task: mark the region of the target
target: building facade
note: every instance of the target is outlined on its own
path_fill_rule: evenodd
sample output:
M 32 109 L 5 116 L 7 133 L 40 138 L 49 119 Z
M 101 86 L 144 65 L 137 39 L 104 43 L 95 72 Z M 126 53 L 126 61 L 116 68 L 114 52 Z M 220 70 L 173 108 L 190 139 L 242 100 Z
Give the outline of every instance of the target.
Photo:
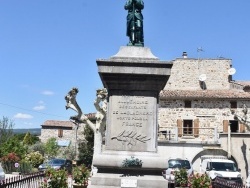
M 244 107 L 250 106 L 250 102 L 249 81 L 234 81 L 232 78 L 235 71 L 232 67 L 231 59 L 205 59 L 179 58 L 174 60 L 170 78 L 164 89 L 160 94 L 159 111 L 158 121 L 159 127 L 159 151 L 165 158 L 176 157 L 188 158 L 193 164 L 196 171 L 199 172 L 200 162 L 200 157 L 204 155 L 223 155 L 234 160 L 242 172 L 243 177 L 246 177 L 248 173 L 249 156 L 249 146 L 250 142 L 249 138 L 248 123 L 235 118 L 236 113 L 247 118 L 248 114 L 243 113 Z

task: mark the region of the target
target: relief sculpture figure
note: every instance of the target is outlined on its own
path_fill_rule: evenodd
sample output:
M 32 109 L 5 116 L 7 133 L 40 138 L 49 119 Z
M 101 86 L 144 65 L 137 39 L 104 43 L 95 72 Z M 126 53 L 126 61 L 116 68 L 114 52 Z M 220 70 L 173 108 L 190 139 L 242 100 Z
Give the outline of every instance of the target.
M 143 0 L 127 0 L 125 6 L 124 5 L 125 10 L 128 10 L 127 21 L 127 29 L 126 34 L 129 38 L 129 41 L 128 46 L 144 46 L 143 24 L 143 16 L 141 12 L 141 11 L 144 7 L 144 3 Z
M 81 123 L 85 124 L 91 128 L 94 133 L 95 137 L 94 144 L 94 152 L 96 152 L 100 153 L 101 149 L 102 139 L 104 135 L 106 124 L 107 103 L 107 96 L 108 94 L 106 89 L 105 88 L 101 89 L 98 89 L 96 95 L 96 99 L 94 102 L 97 112 L 95 118 L 96 116 L 96 124 L 92 123 L 89 119 L 82 111 L 76 100 L 76 96 L 79 91 L 78 89 L 74 87 L 68 93 L 65 97 L 66 103 L 66 109 L 71 109 L 77 112 L 77 115 L 69 117 L 78 124 Z

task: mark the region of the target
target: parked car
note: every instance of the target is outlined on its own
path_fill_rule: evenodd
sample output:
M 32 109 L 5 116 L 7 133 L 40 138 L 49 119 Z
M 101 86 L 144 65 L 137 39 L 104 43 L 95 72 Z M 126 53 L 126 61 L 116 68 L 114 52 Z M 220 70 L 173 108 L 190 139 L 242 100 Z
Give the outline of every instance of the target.
M 163 175 L 166 180 L 168 180 L 169 183 L 174 183 L 175 181 L 175 177 L 174 173 L 175 171 L 179 171 L 180 169 L 185 168 L 187 171 L 188 176 L 192 175 L 193 173 L 193 169 L 192 165 L 189 160 L 180 158 L 172 158 L 168 160 L 168 168 L 162 172 Z
M 224 159 L 218 158 L 220 159 L 213 158 L 209 158 L 211 159 L 204 159 L 201 164 L 201 173 L 203 174 L 207 174 L 213 182 L 213 179 L 214 181 L 216 177 L 219 177 L 227 180 L 231 182 L 236 182 L 242 184 L 242 177 L 240 171 L 240 169 L 237 169 L 237 167 L 234 161 L 228 159 Z
M 49 167 L 53 168 L 57 170 L 62 169 L 66 169 L 70 174 L 72 171 L 72 162 L 71 160 L 63 159 L 56 159 L 58 158 L 50 160 L 49 161 L 43 164 L 39 165 L 38 170 L 41 172 L 45 171 L 48 167 Z
M 0 181 L 5 180 L 5 174 L 3 169 L 0 165 Z

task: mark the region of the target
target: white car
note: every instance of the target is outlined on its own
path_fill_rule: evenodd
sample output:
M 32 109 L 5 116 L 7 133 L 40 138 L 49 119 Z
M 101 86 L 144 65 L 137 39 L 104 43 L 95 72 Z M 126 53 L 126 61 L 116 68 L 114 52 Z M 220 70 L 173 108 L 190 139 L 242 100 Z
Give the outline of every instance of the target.
M 167 169 L 162 172 L 164 173 L 162 173 L 165 179 L 168 180 L 169 183 L 174 183 L 175 181 L 175 177 L 174 173 L 175 171 L 179 171 L 180 169 L 185 168 L 187 171 L 188 176 L 192 175 L 193 173 L 193 168 L 189 160 L 185 159 L 177 158 L 172 158 L 168 160 L 168 167 Z
M 3 169 L 0 165 L 0 181 L 5 180 L 5 174 Z
M 237 169 L 237 167 L 234 161 L 227 159 L 221 159 L 211 158 L 209 159 L 204 159 L 201 164 L 201 174 L 207 174 L 213 182 L 213 179 L 214 181 L 216 177 L 221 177 L 219 178 L 227 179 L 228 181 L 240 183 L 242 184 L 242 179 L 240 171 L 240 169 Z

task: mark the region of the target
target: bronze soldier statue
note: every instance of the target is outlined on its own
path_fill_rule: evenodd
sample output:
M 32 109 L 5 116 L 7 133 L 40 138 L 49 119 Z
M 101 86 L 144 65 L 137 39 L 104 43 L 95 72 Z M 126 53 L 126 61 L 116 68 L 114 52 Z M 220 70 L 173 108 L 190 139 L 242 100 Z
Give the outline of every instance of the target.
M 127 1 L 124 7 L 126 11 L 127 10 L 128 10 L 127 21 L 127 31 L 126 33 L 129 38 L 129 41 L 128 46 L 144 46 L 143 26 L 143 16 L 141 12 L 141 11 L 144 7 L 144 3 L 143 0 L 127 0 Z

